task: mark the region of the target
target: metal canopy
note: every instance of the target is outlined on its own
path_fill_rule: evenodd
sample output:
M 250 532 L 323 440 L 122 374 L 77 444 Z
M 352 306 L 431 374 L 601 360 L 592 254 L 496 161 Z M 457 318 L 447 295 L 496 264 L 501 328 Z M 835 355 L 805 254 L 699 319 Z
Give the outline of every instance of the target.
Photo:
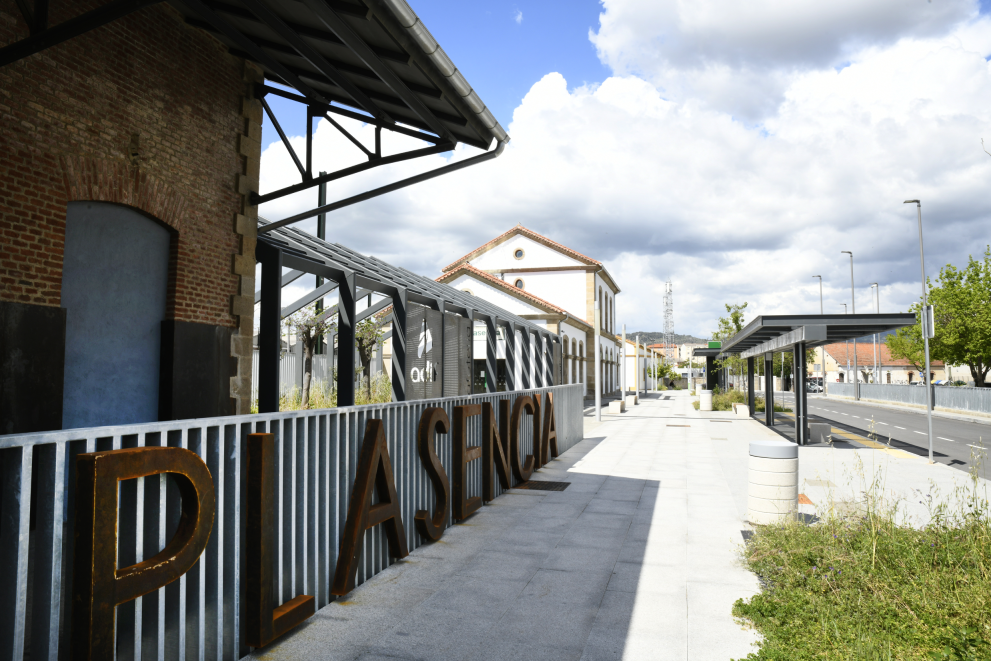
M 753 320 L 740 332 L 723 342 L 722 348 L 700 351 L 716 351 L 714 355 L 745 354 L 769 342 L 767 351 L 779 351 L 798 342 L 804 342 L 811 347 L 860 338 L 868 335 L 917 324 L 915 313 L 886 313 L 882 314 L 857 314 L 801 315 L 762 315 Z M 820 335 L 820 329 L 816 329 L 816 334 L 805 339 L 794 337 L 779 346 L 774 341 L 804 327 L 825 327 L 824 336 Z M 693 355 L 708 355 L 700 352 Z
M 251 203 L 256 205 L 373 168 L 452 150 L 461 142 L 487 151 L 495 139 L 497 149 L 278 221 L 277 225 L 288 224 L 334 210 L 497 157 L 510 138 L 405 0 L 169 0 L 169 4 L 183 15 L 187 23 L 208 32 L 225 45 L 231 54 L 260 65 L 266 79 L 281 86 L 259 85 L 256 95 L 299 171 L 301 182 L 263 195 L 251 193 Z M 47 22 L 47 0 L 35 0 L 33 9 L 26 0 L 16 3 L 31 29 L 31 36 L 0 48 L 0 68 L 158 3 L 162 0 L 113 0 L 52 27 Z M 315 177 L 312 167 L 312 120 L 324 118 L 352 142 L 366 161 Z M 298 155 L 265 98 L 270 93 L 305 105 L 307 128 L 305 154 Z M 381 135 L 382 129 L 424 140 L 424 147 L 389 155 L 382 154 Z M 333 117 L 346 117 L 375 127 L 374 145 L 363 144 Z
M 501 326 L 515 325 L 517 329 L 543 336 L 552 342 L 559 341 L 558 336 L 533 322 L 513 314 L 480 298 L 429 278 L 389 264 L 372 256 L 367 256 L 339 244 L 326 242 L 296 228 L 281 227 L 260 236 L 258 241 L 283 252 L 283 264 L 288 267 L 338 280 L 323 270 L 328 268 L 340 272 L 354 272 L 356 286 L 390 297 L 398 287 L 406 291 L 407 300 L 437 309 L 442 305 L 446 311 L 460 313 L 465 317 L 493 316 Z M 259 217 L 259 228 L 268 225 L 269 221 Z

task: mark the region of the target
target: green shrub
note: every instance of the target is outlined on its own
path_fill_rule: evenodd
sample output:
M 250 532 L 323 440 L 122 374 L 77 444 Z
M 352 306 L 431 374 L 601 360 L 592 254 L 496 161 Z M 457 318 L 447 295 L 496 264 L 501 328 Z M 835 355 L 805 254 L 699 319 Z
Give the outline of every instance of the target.
M 823 519 L 811 526 L 797 521 L 779 525 L 758 527 L 743 551 L 745 565 L 760 577 L 764 590 L 748 600 L 737 600 L 732 614 L 750 622 L 763 637 L 758 650 L 745 658 L 752 661 L 822 659 L 974 660 L 991 658 L 991 530 L 986 493 L 975 476 L 972 487 L 954 492 L 955 511 L 944 505 L 930 505 L 931 522 L 921 530 L 900 524 L 896 506 L 882 501 L 880 475 L 875 475 L 860 501 L 841 507 L 831 504 L 818 513 Z M 922 501 L 939 504 L 939 494 L 931 491 Z
M 713 411 L 731 411 L 733 403 L 747 403 L 747 397 L 745 391 L 731 390 L 725 393 L 719 392 L 717 388 L 713 390 Z M 766 407 L 764 398 L 760 397 L 755 397 L 755 406 L 756 412 L 764 412 Z M 777 412 L 791 412 L 792 409 L 783 407 L 782 405 L 776 403 L 773 409 Z M 696 401 L 692 404 L 697 411 L 700 407 L 700 403 Z

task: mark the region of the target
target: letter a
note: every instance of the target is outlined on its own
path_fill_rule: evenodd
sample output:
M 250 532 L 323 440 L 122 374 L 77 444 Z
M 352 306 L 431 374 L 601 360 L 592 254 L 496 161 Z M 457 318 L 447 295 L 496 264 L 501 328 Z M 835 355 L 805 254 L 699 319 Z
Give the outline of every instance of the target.
M 541 441 L 541 454 L 544 459 L 545 465 L 551 457 L 558 457 L 559 455 L 553 400 L 553 394 L 548 392 L 543 417 L 543 431 Z
M 399 500 L 397 494 L 382 419 L 372 419 L 367 422 L 342 541 L 331 592 L 339 596 L 348 594 L 354 587 L 355 576 L 362 551 L 362 539 L 366 530 L 380 524 L 384 526 L 391 556 L 397 558 L 407 557 L 408 553 Z M 371 501 L 373 488 L 377 494 L 379 503 L 373 505 Z
M 425 410 L 421 417 L 418 430 L 418 452 L 424 467 L 433 485 L 435 496 L 434 516 L 430 517 L 428 510 L 419 510 L 415 513 L 414 520 L 416 530 L 423 536 L 432 541 L 437 541 L 442 536 L 448 521 L 449 497 L 449 485 L 447 475 L 436 454 L 435 447 L 435 433 L 448 434 L 450 425 L 448 416 L 443 408 L 432 407 Z

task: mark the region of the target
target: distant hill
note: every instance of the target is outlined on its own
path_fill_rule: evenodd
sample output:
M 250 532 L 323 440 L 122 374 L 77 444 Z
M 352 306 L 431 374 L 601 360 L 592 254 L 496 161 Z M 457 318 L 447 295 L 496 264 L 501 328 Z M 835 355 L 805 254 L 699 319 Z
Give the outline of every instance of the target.
M 637 331 L 631 332 L 627 331 L 627 339 L 633 339 L 639 333 L 641 342 L 649 345 L 663 343 L 664 339 L 664 333 L 655 331 Z M 675 333 L 673 336 L 675 345 L 691 343 L 706 343 L 707 340 L 698 338 L 691 335 L 679 334 Z

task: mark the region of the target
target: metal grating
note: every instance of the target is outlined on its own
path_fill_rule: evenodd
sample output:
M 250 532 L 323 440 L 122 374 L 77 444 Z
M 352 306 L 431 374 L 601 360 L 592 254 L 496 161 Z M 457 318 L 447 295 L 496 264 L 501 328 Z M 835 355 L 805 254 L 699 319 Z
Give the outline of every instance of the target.
M 564 491 L 571 483 L 565 482 L 530 480 L 515 486 L 516 489 L 523 489 L 543 491 Z

